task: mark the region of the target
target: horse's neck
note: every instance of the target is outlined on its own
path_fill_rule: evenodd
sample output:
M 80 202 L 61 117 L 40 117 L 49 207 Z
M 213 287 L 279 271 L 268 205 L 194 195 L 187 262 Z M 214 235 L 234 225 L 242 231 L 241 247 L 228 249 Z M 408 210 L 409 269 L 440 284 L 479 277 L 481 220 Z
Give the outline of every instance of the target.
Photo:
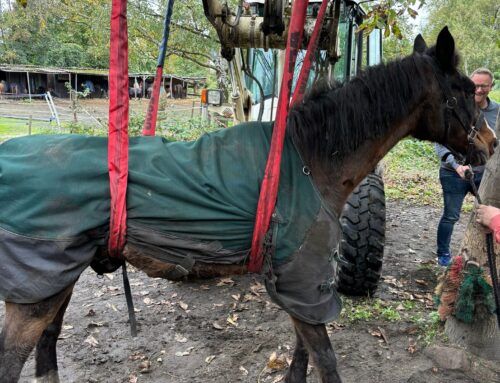
M 313 178 L 324 200 L 332 211 L 340 216 L 343 207 L 349 195 L 354 189 L 377 165 L 380 160 L 402 139 L 410 134 L 415 129 L 418 118 L 419 110 L 416 110 L 401 122 L 391 124 L 390 128 L 381 136 L 375 139 L 364 141 L 354 152 L 347 156 L 342 160 L 336 162 L 334 167 L 329 166 L 325 168 L 322 163 L 312 167 Z

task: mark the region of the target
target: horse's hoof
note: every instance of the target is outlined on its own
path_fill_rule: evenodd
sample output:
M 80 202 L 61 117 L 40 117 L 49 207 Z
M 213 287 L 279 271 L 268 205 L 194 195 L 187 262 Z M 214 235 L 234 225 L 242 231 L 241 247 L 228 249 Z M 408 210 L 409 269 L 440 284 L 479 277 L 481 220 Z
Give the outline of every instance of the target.
M 58 375 L 58 371 L 50 371 L 49 373 L 45 375 L 40 377 L 36 377 L 33 382 L 34 383 L 60 383 L 59 377 Z

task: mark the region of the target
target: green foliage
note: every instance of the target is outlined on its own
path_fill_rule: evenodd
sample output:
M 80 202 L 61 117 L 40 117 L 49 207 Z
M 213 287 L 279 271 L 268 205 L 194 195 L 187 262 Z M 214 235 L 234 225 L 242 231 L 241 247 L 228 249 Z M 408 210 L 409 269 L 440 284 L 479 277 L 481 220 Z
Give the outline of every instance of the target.
M 498 28 L 499 22 L 498 2 L 487 0 L 476 0 L 472 2 L 468 0 L 441 0 L 426 3 L 429 13 L 428 23 L 425 33 L 425 37 L 434 42 L 437 35 L 443 26 L 447 25 L 455 38 L 456 44 L 461 53 L 463 69 L 468 74 L 478 67 L 486 67 L 495 72 L 500 71 L 500 36 Z
M 15 6 L 13 10 L 2 9 L 0 16 L 0 28 L 2 37 L 0 41 L 1 61 L 6 63 L 44 65 L 48 66 L 106 68 L 109 66 L 109 41 L 111 1 L 107 0 L 29 0 L 26 7 Z M 165 70 L 170 73 L 206 76 L 214 75 L 213 71 L 207 72 L 207 68 L 215 68 L 211 60 L 214 52 L 218 52 L 218 41 L 213 29 L 204 15 L 201 0 L 186 0 L 175 4 L 172 20 L 168 54 Z M 132 72 L 155 72 L 159 45 L 163 32 L 163 20 L 167 0 L 156 2 L 145 0 L 128 0 L 129 68 Z
M 413 139 L 405 139 L 397 144 L 386 156 L 383 161 L 384 165 L 384 173 L 385 190 L 386 196 L 390 199 L 403 199 L 418 203 L 437 205 L 441 202 L 441 189 L 438 176 L 439 165 L 439 161 L 434 151 L 434 147 L 432 143 L 420 141 Z
M 435 310 L 426 315 L 420 313 L 409 318 L 411 321 L 418 325 L 419 329 L 418 340 L 422 341 L 425 346 L 431 344 L 436 338 L 440 337 L 444 338 L 443 330 L 443 326 L 440 320 L 439 314 Z
M 341 318 L 349 322 L 368 321 L 374 319 L 381 319 L 389 321 L 398 321 L 402 320 L 402 312 L 414 309 L 416 304 L 412 306 L 408 305 L 400 305 L 395 303 L 391 303 L 378 299 L 365 298 L 353 299 L 345 297 L 342 297 L 344 309 L 341 314 Z
M 417 5 L 417 0 L 401 0 L 397 1 L 387 0 L 379 1 L 372 5 L 368 2 L 362 5 L 368 7 L 367 15 L 365 20 L 360 29 L 365 29 L 369 33 L 375 28 L 381 29 L 385 38 L 393 37 L 400 40 L 407 37 L 407 31 L 404 30 L 407 25 L 404 20 L 408 20 L 408 17 L 415 18 L 418 14 L 417 6 L 421 7 L 427 2 L 424 0 L 420 0 Z

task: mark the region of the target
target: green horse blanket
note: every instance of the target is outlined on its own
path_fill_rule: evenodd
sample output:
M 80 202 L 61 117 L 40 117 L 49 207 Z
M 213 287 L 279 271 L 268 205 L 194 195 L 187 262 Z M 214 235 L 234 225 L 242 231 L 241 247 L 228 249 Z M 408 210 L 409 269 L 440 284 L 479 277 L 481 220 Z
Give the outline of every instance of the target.
M 171 142 L 159 137 L 134 137 L 129 140 L 129 174 L 127 196 L 127 242 L 148 255 L 162 255 L 188 268 L 194 261 L 218 263 L 244 263 L 249 253 L 259 192 L 272 136 L 272 123 L 248 123 L 204 135 L 194 142 Z M 74 281 L 89 264 L 100 246 L 105 246 L 108 229 L 110 200 L 107 161 L 107 138 L 75 135 L 53 135 L 16 138 L 0 144 L 0 296 L 5 300 L 20 303 L 38 302 L 60 291 Z M 278 228 L 273 239 L 277 247 L 272 259 L 273 267 L 287 264 L 305 241 L 308 232 L 322 211 L 322 203 L 289 136 L 285 140 L 276 210 Z

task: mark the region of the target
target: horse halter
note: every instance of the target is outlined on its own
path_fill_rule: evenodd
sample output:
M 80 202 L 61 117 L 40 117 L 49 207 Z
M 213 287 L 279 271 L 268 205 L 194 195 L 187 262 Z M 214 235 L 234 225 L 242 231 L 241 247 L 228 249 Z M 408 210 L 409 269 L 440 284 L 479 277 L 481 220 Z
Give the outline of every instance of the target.
M 445 82 L 443 78 L 436 70 L 436 65 L 434 64 L 435 69 L 434 74 L 443 93 L 444 115 L 444 126 L 443 141 L 444 145 L 454 156 L 458 163 L 463 164 L 470 161 L 474 148 L 474 141 L 479 132 L 480 127 L 484 121 L 484 115 L 482 111 L 480 111 L 473 125 L 469 127 L 465 124 L 457 109 L 458 102 L 456 97 L 452 96 L 449 86 Z M 452 116 L 456 119 L 467 134 L 468 145 L 466 155 L 464 156 L 446 144 L 450 128 L 450 121 Z

